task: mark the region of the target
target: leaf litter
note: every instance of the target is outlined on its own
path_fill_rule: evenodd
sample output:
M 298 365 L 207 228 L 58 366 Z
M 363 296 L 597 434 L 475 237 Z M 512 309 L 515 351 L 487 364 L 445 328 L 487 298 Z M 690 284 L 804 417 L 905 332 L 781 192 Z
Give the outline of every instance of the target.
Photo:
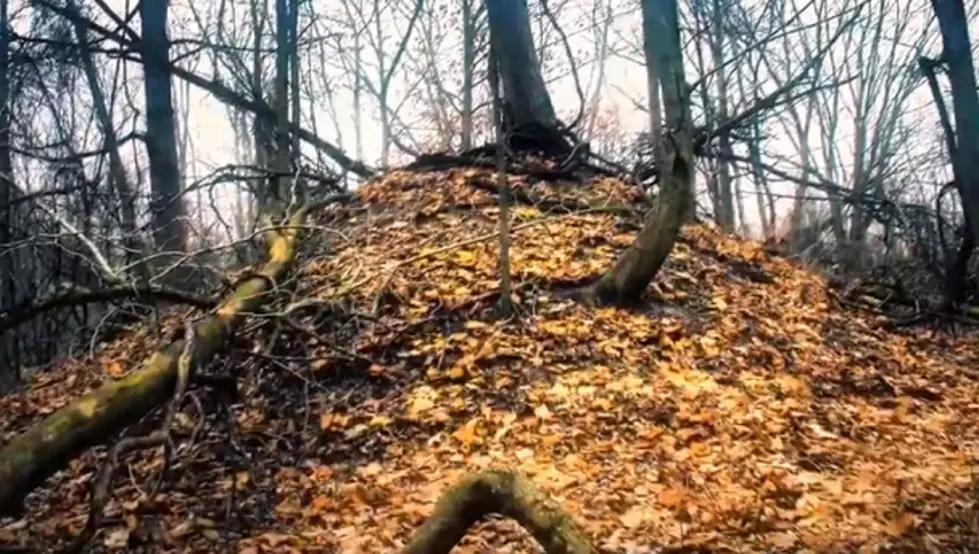
M 843 309 L 822 277 L 768 253 L 762 243 L 736 238 L 704 225 L 688 226 L 642 308 L 592 310 L 570 301 L 562 290 L 594 280 L 631 241 L 642 218 L 600 208 L 637 204 L 639 192 L 613 179 L 598 179 L 585 186 L 555 185 L 510 175 L 511 187 L 528 195 L 596 209 L 575 212 L 516 205 L 511 257 L 519 319 L 501 322 L 490 316 L 497 294 L 497 199 L 484 189 L 494 176 L 480 169 L 458 168 L 435 172 L 393 171 L 360 189 L 361 205 L 330 214 L 328 239 L 311 238 L 295 278 L 295 304 L 240 335 L 217 365 L 239 376 L 238 402 L 223 412 L 218 394 L 204 387 L 185 406 L 173 430 L 175 460 L 162 477 L 163 455 L 157 451 L 132 453 L 119 473 L 95 551 L 196 552 L 396 552 L 423 522 L 441 493 L 467 472 L 496 468 L 518 469 L 570 511 L 602 551 L 821 552 L 969 551 L 977 546 L 975 466 L 979 385 L 975 380 L 977 340 L 924 330 L 888 331 L 875 315 Z M 0 398 L 0 440 L 4 441 L 87 390 L 133 369 L 191 315 L 187 310 L 165 315 L 159 329 L 137 328 L 89 355 L 76 356 L 32 377 L 25 392 Z M 104 460 L 104 447 L 79 456 L 31 497 L 23 520 L 0 520 L 0 543 L 45 550 L 62 545 L 85 524 L 89 480 Z M 537 552 L 537 546 L 514 523 L 494 519 L 479 524 L 457 548 L 458 552 Z

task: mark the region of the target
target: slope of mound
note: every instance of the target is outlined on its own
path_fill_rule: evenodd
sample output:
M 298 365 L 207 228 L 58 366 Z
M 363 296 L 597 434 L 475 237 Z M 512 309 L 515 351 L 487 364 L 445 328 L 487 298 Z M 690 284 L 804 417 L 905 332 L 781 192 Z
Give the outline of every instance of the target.
M 491 468 L 517 468 L 569 510 L 604 552 L 648 552 L 663 547 L 743 552 L 850 551 L 945 551 L 974 548 L 973 469 L 977 432 L 976 340 L 922 332 L 902 334 L 885 331 L 872 316 L 843 310 L 821 278 L 765 252 L 761 244 L 730 237 L 704 226 L 688 226 L 641 309 L 590 309 L 568 300 L 560 291 L 596 278 L 631 241 L 640 221 L 623 208 L 638 200 L 636 192 L 609 178 L 582 186 L 537 184 L 510 177 L 518 196 L 550 200 L 513 207 L 512 263 L 518 318 L 502 322 L 490 316 L 497 297 L 497 210 L 492 175 L 476 168 L 437 172 L 393 172 L 361 189 L 362 206 L 342 209 L 321 222 L 330 247 L 308 253 L 292 284 L 284 284 L 281 310 L 236 339 L 235 348 L 212 371 L 240 374 L 240 402 L 232 407 L 233 418 L 202 406 L 220 405 L 217 394 L 203 389 L 188 403 L 174 430 L 175 455 L 162 480 L 163 456 L 157 451 L 132 454 L 119 477 L 96 548 L 148 551 L 226 551 L 230 542 L 238 552 L 396 552 L 424 520 L 441 492 L 467 472 Z M 0 399 L 0 433 L 5 438 L 94 384 L 132 368 L 134 361 L 164 342 L 147 331 L 136 331 L 92 357 L 73 359 L 40 378 L 23 395 Z M 45 548 L 84 525 L 86 484 L 105 454 L 94 450 L 74 462 L 32 498 L 26 518 L 0 527 L 0 541 Z M 513 523 L 491 520 L 471 532 L 457 552 L 533 552 L 537 547 Z M 172 330 L 186 315 L 175 313 L 163 326 Z

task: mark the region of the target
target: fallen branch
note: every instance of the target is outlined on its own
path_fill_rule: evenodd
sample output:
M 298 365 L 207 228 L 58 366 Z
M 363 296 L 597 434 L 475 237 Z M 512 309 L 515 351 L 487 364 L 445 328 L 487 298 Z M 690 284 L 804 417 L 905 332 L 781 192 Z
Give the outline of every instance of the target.
M 137 421 L 171 397 L 178 377 L 178 360 L 184 349 L 184 340 L 177 340 L 145 361 L 142 367 L 125 378 L 108 383 L 57 411 L 13 439 L 0 450 L 0 515 L 16 515 L 22 511 L 24 498 L 74 457 L 88 448 L 102 442 L 123 428 Z M 248 314 L 261 307 L 294 262 L 300 228 L 309 210 L 308 205 L 294 213 L 282 228 L 269 230 L 266 234 L 269 258 L 266 264 L 249 278 L 242 280 L 211 314 L 194 327 L 197 340 L 191 365 L 196 368 L 206 363 L 220 351 Z
M 108 302 L 127 299 L 140 300 L 148 300 L 155 299 L 191 305 L 199 308 L 208 309 L 216 306 L 217 300 L 191 293 L 161 286 L 117 284 L 105 288 L 93 290 L 77 287 L 57 292 L 37 300 L 30 300 L 0 315 L 0 333 L 8 331 L 42 314 L 52 310 L 102 302 Z
M 486 515 L 499 514 L 513 519 L 533 535 L 546 554 L 593 554 L 598 553 L 583 532 L 578 528 L 571 517 L 519 473 L 504 471 L 489 471 L 467 476 L 444 493 L 437 503 L 433 514 L 400 554 L 448 554 L 474 524 Z

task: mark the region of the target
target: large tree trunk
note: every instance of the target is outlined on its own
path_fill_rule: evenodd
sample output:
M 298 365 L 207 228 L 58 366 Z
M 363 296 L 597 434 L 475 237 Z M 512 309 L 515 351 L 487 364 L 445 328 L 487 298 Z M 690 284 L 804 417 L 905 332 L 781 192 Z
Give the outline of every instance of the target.
M 22 505 L 24 497 L 75 456 L 90 447 L 105 441 L 121 429 L 138 421 L 149 412 L 166 401 L 172 393 L 176 379 L 178 358 L 183 350 L 183 340 L 178 340 L 146 360 L 141 368 L 125 378 L 106 384 L 54 413 L 13 439 L 0 450 L 0 515 L 16 513 Z M 297 211 L 282 230 L 268 232 L 268 261 L 254 276 L 241 282 L 210 316 L 196 326 L 197 345 L 192 367 L 201 367 L 222 349 L 248 313 L 253 313 L 266 301 L 274 283 L 280 282 L 294 260 L 299 230 L 308 210 L 304 208 Z
M 943 41 L 944 53 L 948 65 L 952 92 L 956 134 L 956 147 L 952 162 L 955 167 L 956 183 L 974 242 L 979 244 L 979 95 L 977 89 L 966 16 L 962 0 L 931 0 L 937 17 Z
M 155 247 L 159 250 L 180 253 L 184 246 L 183 218 L 184 213 L 177 153 L 171 77 L 165 67 L 148 63 L 144 68 L 144 86 L 146 106 L 146 140 L 152 196 L 150 204 Z M 169 40 L 167 32 L 167 13 L 169 0 L 159 0 L 139 3 L 144 55 L 152 53 L 169 62 Z
M 637 302 L 667 258 L 678 236 L 686 214 L 692 209 L 693 149 L 688 90 L 684 80 L 683 65 L 676 0 L 644 0 L 642 4 L 644 40 L 647 60 L 655 60 L 666 119 L 667 133 L 660 146 L 663 163 L 658 166 L 661 191 L 650 212 L 646 214 L 644 226 L 633 244 L 598 282 L 585 291 L 585 299 L 594 304 L 628 304 Z
M 559 123 L 543 79 L 533 40 L 526 0 L 487 0 L 486 5 L 492 48 L 499 53 L 500 80 L 503 86 L 508 128 L 519 138 L 529 138 L 528 146 L 560 150 L 564 141 L 557 132 Z M 519 149 L 524 144 L 513 140 L 510 144 Z
M 966 212 L 966 224 L 965 235 L 955 257 L 947 257 L 944 264 L 944 284 L 945 308 L 952 309 L 965 301 L 968 279 L 968 264 L 975 246 L 974 236 L 968 223 L 968 216 Z M 957 147 L 955 132 L 943 97 L 940 90 L 935 72 L 936 61 L 921 56 L 918 60 L 919 69 L 926 79 L 937 110 L 949 157 L 953 162 L 953 182 L 957 190 L 965 179 L 960 173 L 963 168 L 955 162 Z M 935 214 L 941 217 L 941 201 L 942 193 L 939 193 Z M 941 244 L 943 251 L 946 244 Z M 946 190 L 947 185 L 941 191 Z

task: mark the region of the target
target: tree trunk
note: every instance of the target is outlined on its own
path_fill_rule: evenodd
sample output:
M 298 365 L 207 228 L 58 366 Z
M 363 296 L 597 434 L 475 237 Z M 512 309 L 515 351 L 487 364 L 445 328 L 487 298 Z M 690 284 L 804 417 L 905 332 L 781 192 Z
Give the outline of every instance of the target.
M 728 86 L 724 55 L 724 9 L 723 0 L 713 0 L 712 12 L 710 45 L 716 77 L 718 109 L 716 115 L 718 122 L 728 121 Z M 732 184 L 732 178 L 728 161 L 733 153 L 730 134 L 722 133 L 718 138 L 721 157 L 717 162 L 717 183 L 718 205 L 720 211 L 717 215 L 718 223 L 727 231 L 732 233 L 735 229 L 735 207 Z
M 979 245 L 979 95 L 977 89 L 966 16 L 962 0 L 931 0 L 937 17 L 943 41 L 945 58 L 948 62 L 953 101 L 956 135 L 956 149 L 952 162 L 956 169 L 956 183 L 974 242 Z
M 291 166 L 289 124 L 289 95 L 290 37 L 291 19 L 294 15 L 295 5 L 294 0 L 276 0 L 276 59 L 275 68 L 276 72 L 273 90 L 273 99 L 272 106 L 277 115 L 274 130 L 274 152 L 270 157 L 269 170 L 273 173 L 266 196 L 266 204 L 260 207 L 267 213 L 278 215 L 287 201 L 291 180 L 289 176 Z
M 109 159 L 109 181 L 114 192 L 118 194 L 121 202 L 121 226 L 128 252 L 124 255 L 128 261 L 137 256 L 141 250 L 137 234 L 136 197 L 129 181 L 119 150 L 119 144 L 106 97 L 99 81 L 98 73 L 93 60 L 88 35 L 88 26 L 73 0 L 66 2 L 66 9 L 73 17 L 72 22 L 79 45 L 82 65 L 92 98 L 95 113 L 104 134 L 104 147 Z M 136 269 L 143 277 L 147 276 L 142 265 Z
M 495 155 L 499 195 L 499 216 L 500 252 L 499 259 L 500 289 L 499 308 L 501 317 L 506 318 L 511 317 L 513 309 L 511 298 L 510 249 L 509 210 L 509 185 L 505 170 L 505 157 L 503 145 L 505 133 L 502 102 L 499 86 L 499 73 L 498 52 L 492 48 L 489 60 L 489 82 L 492 93 L 494 126 L 497 145 Z
M 651 210 L 646 215 L 644 225 L 633 244 L 619 259 L 614 267 L 584 293 L 585 299 L 593 304 L 629 304 L 637 302 L 667 258 L 677 238 L 685 216 L 692 210 L 693 150 L 688 88 L 685 83 L 676 0 L 644 0 L 642 4 L 643 28 L 647 60 L 654 57 L 658 73 L 657 77 L 663 93 L 663 103 L 668 131 L 661 144 L 663 164 L 658 167 L 661 190 Z
M 264 69 L 262 53 L 262 36 L 264 32 L 267 0 L 260 4 L 256 1 L 250 2 L 251 25 L 254 33 L 252 47 L 252 97 L 259 102 L 265 102 L 266 97 L 263 77 Z M 269 161 L 268 157 L 271 150 L 272 134 L 270 129 L 274 126 L 271 121 L 256 114 L 253 128 L 254 164 L 259 167 L 266 167 Z M 254 190 L 256 199 L 260 207 L 264 202 L 265 190 Z
M 178 340 L 146 360 L 141 368 L 123 379 L 110 382 L 59 410 L 8 442 L 0 452 L 0 515 L 16 514 L 20 510 L 25 496 L 85 449 L 105 441 L 121 429 L 136 422 L 166 400 L 173 391 L 176 378 L 178 357 L 183 350 L 183 340 Z M 247 314 L 256 311 L 266 300 L 273 284 L 281 281 L 294 260 L 299 230 L 308 210 L 304 208 L 299 210 L 289 219 L 287 227 L 280 232 L 270 231 L 268 237 L 269 258 L 265 266 L 252 277 L 242 281 L 211 315 L 196 326 L 196 335 L 201 342 L 196 351 L 192 366 L 199 368 L 215 355 L 240 325 Z
M 360 33 L 353 33 L 354 63 L 354 84 L 352 94 L 355 142 L 355 153 L 356 159 L 363 160 L 363 140 L 362 101 L 363 87 L 362 83 L 363 75 L 362 49 Z
M 297 1 L 291 8 L 289 28 L 290 83 L 291 117 L 292 122 L 297 125 L 301 124 L 300 69 L 300 61 L 298 49 L 298 10 L 299 6 Z M 292 132 L 290 146 L 290 161 L 296 168 L 300 160 L 301 148 L 300 136 Z
M 461 140 L 461 150 L 465 151 L 472 148 L 473 124 L 473 95 L 475 60 L 475 16 L 473 8 L 474 0 L 462 0 L 462 44 L 463 48 L 462 77 Z
M 543 79 L 533 40 L 526 0 L 487 0 L 486 5 L 492 47 L 499 55 L 500 79 L 504 92 L 505 114 L 507 118 L 507 127 L 516 136 L 529 138 L 532 146 L 541 146 L 549 150 L 553 147 L 559 149 L 563 142 L 558 133 L 558 120 Z M 513 147 L 519 149 L 520 143 L 511 138 Z
M 945 260 L 944 267 L 945 304 L 947 309 L 952 309 L 964 301 L 967 287 L 968 264 L 975 246 L 975 240 L 968 222 L 968 216 L 966 212 L 966 224 L 965 235 L 956 256 Z M 953 163 L 953 181 L 957 190 L 960 190 L 958 184 L 966 179 L 960 173 L 963 168 L 955 162 L 957 155 L 956 137 L 947 108 L 940 90 L 935 72 L 937 62 L 921 56 L 918 60 L 919 69 L 926 79 L 937 110 L 949 157 Z M 941 200 L 943 194 L 939 193 L 935 214 L 940 218 Z M 946 245 L 942 244 L 943 251 Z
M 13 171 L 10 148 L 10 111 L 9 60 L 10 32 L 8 6 L 8 0 L 0 0 L 0 311 L 7 311 L 13 309 L 16 301 L 16 294 L 14 278 L 15 262 L 15 252 L 7 246 L 12 242 L 14 226 L 13 194 Z M 0 395 L 20 380 L 20 358 L 18 351 L 19 336 L 8 332 L 0 341 Z
M 151 186 L 151 214 L 155 247 L 161 251 L 182 252 L 184 245 L 183 227 L 184 213 L 177 153 L 172 96 L 171 74 L 164 67 L 147 63 L 144 67 L 144 86 L 146 106 L 146 140 Z M 169 0 L 159 0 L 152 2 L 143 2 L 139 5 L 144 55 L 156 55 L 169 62 L 169 39 L 167 33 L 167 13 Z
M 596 39 L 597 53 L 593 68 L 595 77 L 586 112 L 586 122 L 583 140 L 590 142 L 594 137 L 595 128 L 600 110 L 602 88 L 605 84 L 607 64 L 610 53 L 609 35 L 613 20 L 611 4 L 606 2 L 595 6 L 595 11 L 601 10 L 601 14 L 604 19 L 601 23 L 600 31 Z

